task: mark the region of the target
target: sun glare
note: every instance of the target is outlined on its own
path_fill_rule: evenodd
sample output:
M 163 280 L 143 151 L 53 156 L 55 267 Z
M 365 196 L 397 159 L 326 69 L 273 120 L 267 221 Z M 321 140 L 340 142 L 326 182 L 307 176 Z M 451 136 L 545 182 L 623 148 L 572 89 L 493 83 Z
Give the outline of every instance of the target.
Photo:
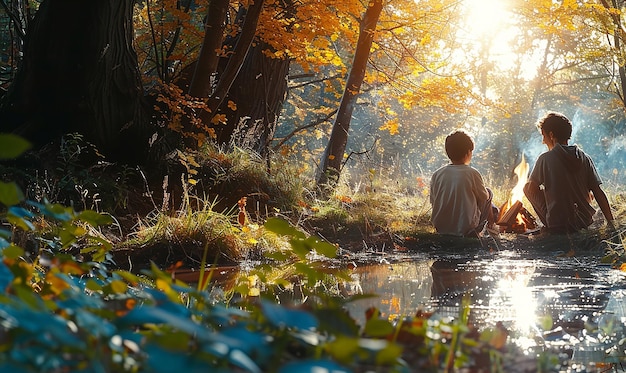
M 500 29 L 502 24 L 505 24 L 508 17 L 508 11 L 506 8 L 506 1 L 500 0 L 466 0 L 465 3 L 467 14 L 467 25 L 469 33 L 476 37 L 487 36 Z
M 510 1 L 504 0 L 464 0 L 463 9 L 465 17 L 463 27 L 458 37 L 466 41 L 466 46 L 470 45 L 479 50 L 480 55 L 485 55 L 493 65 L 502 71 L 516 71 L 520 77 L 530 80 L 535 77 L 537 69 L 537 60 L 532 56 L 524 56 L 514 49 L 515 38 L 521 35 L 522 31 L 515 25 Z

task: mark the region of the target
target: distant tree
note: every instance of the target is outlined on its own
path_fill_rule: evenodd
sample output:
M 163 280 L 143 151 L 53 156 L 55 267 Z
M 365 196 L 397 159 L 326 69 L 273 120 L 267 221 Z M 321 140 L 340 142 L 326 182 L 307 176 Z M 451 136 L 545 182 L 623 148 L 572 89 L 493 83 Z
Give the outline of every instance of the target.
M 612 42 L 613 55 L 615 56 L 615 61 L 612 69 L 607 70 L 610 72 L 617 71 L 610 74 L 616 78 L 612 85 L 612 89 L 619 99 L 624 109 L 626 110 L 626 67 L 624 64 L 624 56 L 626 52 L 626 29 L 624 28 L 623 11 L 625 4 L 625 0 L 600 0 L 600 2 L 605 9 L 605 13 L 601 15 L 605 32 L 609 37 Z
M 317 183 L 325 189 L 332 192 L 340 175 L 352 115 L 365 75 L 368 61 L 377 25 L 383 6 L 383 0 L 375 0 L 369 3 L 361 22 L 360 32 L 356 47 L 352 65 L 337 114 L 327 146 L 323 156 Z
M 292 47 L 286 38 L 297 19 L 298 10 L 307 6 L 295 4 L 291 1 L 270 2 L 265 6 L 264 0 L 256 0 L 248 8 L 240 4 L 234 24 L 238 32 L 234 37 L 220 33 L 224 28 L 222 15 L 228 3 L 217 2 L 209 8 L 204 42 L 189 90 L 191 97 L 206 99 L 207 109 L 199 112 L 200 126 L 206 126 L 218 144 L 235 145 L 257 151 L 260 155 L 267 155 L 270 150 L 269 145 L 273 138 L 279 115 L 287 93 L 287 77 L 292 56 L 284 50 Z M 266 29 L 258 25 L 261 18 L 271 25 Z M 284 39 L 269 40 L 278 32 L 284 34 Z M 223 61 L 218 65 L 214 60 L 217 55 Z M 271 35 L 267 32 L 272 26 L 276 26 Z M 207 53 L 211 55 L 211 60 L 205 57 Z

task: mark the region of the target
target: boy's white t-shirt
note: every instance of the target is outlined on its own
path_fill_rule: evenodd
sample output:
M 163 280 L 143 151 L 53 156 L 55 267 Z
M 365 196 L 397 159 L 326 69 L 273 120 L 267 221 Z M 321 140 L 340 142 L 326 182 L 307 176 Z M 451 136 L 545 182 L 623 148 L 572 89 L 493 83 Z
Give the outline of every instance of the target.
M 475 169 L 468 165 L 457 165 L 449 164 L 436 170 L 431 177 L 430 190 L 430 200 L 432 207 L 432 215 L 431 220 L 438 233 L 462 236 L 469 233 L 477 227 L 480 221 L 481 206 L 485 206 L 489 198 L 489 194 L 485 186 L 481 174 Z

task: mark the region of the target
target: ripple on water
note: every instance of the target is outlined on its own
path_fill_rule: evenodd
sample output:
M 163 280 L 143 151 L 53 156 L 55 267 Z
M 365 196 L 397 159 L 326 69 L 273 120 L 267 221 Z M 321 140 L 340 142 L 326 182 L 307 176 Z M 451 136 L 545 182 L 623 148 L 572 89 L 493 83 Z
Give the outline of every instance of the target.
M 364 293 L 376 293 L 381 297 L 366 300 L 364 304 L 351 304 L 348 311 L 362 323 L 364 310 L 371 306 L 377 306 L 385 316 L 411 315 L 418 309 L 435 312 L 438 317 L 457 317 L 464 294 L 471 294 L 471 322 L 480 327 L 502 322 L 510 331 L 513 341 L 528 351 L 550 349 L 567 350 L 572 361 L 567 369 L 571 371 L 586 371 L 592 364 L 614 362 L 617 355 L 625 355 L 619 342 L 625 337 L 626 313 L 625 290 L 621 289 L 624 279 L 623 273 L 600 263 L 600 257 L 591 255 L 576 257 L 544 252 L 530 254 L 513 250 L 504 250 L 499 252 L 435 253 L 428 258 L 421 257 L 396 263 L 360 267 L 353 278 Z

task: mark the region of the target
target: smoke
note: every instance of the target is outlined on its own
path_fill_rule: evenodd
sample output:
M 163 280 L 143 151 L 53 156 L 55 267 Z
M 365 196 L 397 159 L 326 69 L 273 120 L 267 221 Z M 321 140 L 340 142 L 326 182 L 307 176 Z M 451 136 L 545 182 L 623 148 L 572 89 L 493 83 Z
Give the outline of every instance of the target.
M 522 154 L 532 169 L 539 156 L 548 150 L 546 145 L 542 143 L 542 137 L 536 126 L 537 121 L 549 110 L 538 110 L 534 119 L 517 122 L 512 122 L 506 126 L 501 123 L 493 122 L 486 125 L 472 127 L 475 141 L 475 149 L 472 164 L 484 175 L 490 175 L 495 182 L 506 182 L 514 178 L 513 170 L 521 160 Z M 606 188 L 611 188 L 613 192 L 623 190 L 626 183 L 626 136 L 623 132 L 624 123 L 616 122 L 617 115 L 607 115 L 608 108 L 604 106 L 595 108 L 591 110 L 587 107 L 576 107 L 568 106 L 556 111 L 562 111 L 572 122 L 572 136 L 568 144 L 576 144 L 591 157 Z
M 569 144 L 576 144 L 591 157 L 604 183 L 616 187 L 626 182 L 626 171 L 625 167 L 626 159 L 626 136 L 622 134 L 616 135 L 615 124 L 586 113 L 579 108 L 569 117 L 572 123 L 572 134 Z M 548 150 L 546 145 L 542 144 L 542 136 L 537 130 L 528 140 L 520 142 L 519 146 L 532 168 L 539 155 Z M 537 119 L 541 118 L 542 114 Z
M 521 150 L 525 157 L 527 162 L 532 166 L 533 166 L 537 159 L 543 152 L 547 151 L 547 148 L 545 144 L 543 144 L 541 134 L 537 133 L 533 135 L 525 142 L 520 145 Z

